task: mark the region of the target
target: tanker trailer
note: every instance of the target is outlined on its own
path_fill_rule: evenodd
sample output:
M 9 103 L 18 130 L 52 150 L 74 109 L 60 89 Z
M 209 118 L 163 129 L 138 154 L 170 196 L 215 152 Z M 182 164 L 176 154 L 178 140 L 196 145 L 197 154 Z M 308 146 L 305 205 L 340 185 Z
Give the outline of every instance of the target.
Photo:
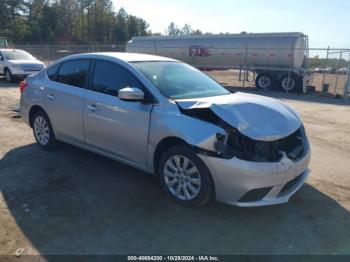
M 243 33 L 241 34 L 223 34 L 215 35 L 211 34 L 201 35 L 177 36 L 144 36 L 134 37 L 127 43 L 126 50 L 128 52 L 150 54 L 158 55 L 173 58 L 185 62 L 202 70 L 220 70 L 235 69 L 245 72 L 249 71 L 254 72 L 256 87 L 260 89 L 270 89 L 276 87 L 281 88 L 287 91 L 297 91 L 306 90 L 306 83 L 308 80 L 308 37 L 302 33 L 261 33 L 257 34 L 249 33 L 250 34 Z

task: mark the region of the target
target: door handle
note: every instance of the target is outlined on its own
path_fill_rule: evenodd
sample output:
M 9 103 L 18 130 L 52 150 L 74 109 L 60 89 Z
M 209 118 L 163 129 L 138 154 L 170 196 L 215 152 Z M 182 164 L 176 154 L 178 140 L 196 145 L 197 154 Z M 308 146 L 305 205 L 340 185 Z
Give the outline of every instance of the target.
M 100 110 L 95 106 L 97 105 L 88 105 L 85 107 L 89 110 L 94 112 Z
M 53 101 L 54 100 L 56 99 L 54 95 L 50 94 L 48 94 L 47 97 L 48 99 Z

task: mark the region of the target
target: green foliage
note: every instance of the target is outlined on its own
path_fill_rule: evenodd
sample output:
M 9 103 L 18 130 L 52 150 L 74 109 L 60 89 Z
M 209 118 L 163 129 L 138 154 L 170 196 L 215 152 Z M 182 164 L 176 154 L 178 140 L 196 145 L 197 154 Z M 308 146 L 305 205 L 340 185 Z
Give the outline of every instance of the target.
M 318 57 L 320 56 L 316 56 L 312 58 L 310 58 L 310 67 L 314 69 L 317 68 L 321 69 L 330 68 L 337 69 L 346 68 L 348 67 L 348 63 L 345 59 L 329 58 L 330 59 L 322 58 Z
M 198 29 L 196 30 L 193 30 L 191 26 L 189 24 L 185 24 L 182 28 L 180 28 L 173 22 L 171 22 L 168 27 L 166 34 L 170 36 L 187 35 L 199 35 L 203 33 Z
M 172 36 L 176 36 L 181 34 L 181 30 L 178 27 L 174 22 L 171 22 L 168 27 L 167 32 L 168 35 Z
M 19 17 L 14 17 L 16 18 L 12 19 L 8 26 L 9 27 L 4 30 L 4 35 L 11 39 L 11 40 L 20 42 L 28 36 L 30 32 L 29 30 L 30 30 L 27 24 L 26 25 L 26 21 Z
M 120 9 L 116 14 L 113 10 L 112 0 L 0 0 L 0 36 L 6 36 L 15 43 L 80 43 L 103 42 L 119 42 L 124 43 L 129 40 L 132 36 L 147 35 L 152 33 L 148 29 L 149 25 L 141 18 L 127 14 L 124 9 Z

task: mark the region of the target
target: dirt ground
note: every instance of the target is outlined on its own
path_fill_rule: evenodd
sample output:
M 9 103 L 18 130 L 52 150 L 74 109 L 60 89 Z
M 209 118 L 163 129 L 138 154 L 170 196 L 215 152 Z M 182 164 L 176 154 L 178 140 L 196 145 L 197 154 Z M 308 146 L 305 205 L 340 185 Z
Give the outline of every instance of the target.
M 18 107 L 19 92 L 16 84 L 8 85 L 0 78 L 0 255 L 12 255 L 20 248 L 24 248 L 24 254 L 39 254 L 43 256 L 55 254 L 243 254 L 350 254 L 350 104 L 337 99 L 311 94 L 301 96 L 281 93 L 258 93 L 281 99 L 301 114 L 312 146 L 311 174 L 307 182 L 288 204 L 261 208 L 238 208 L 219 203 L 212 203 L 200 209 L 191 209 L 176 205 L 164 196 L 153 177 L 128 166 L 70 146 L 64 146 L 52 152 L 43 151 L 34 142 L 32 131 L 12 110 Z M 257 93 L 254 88 L 243 90 Z

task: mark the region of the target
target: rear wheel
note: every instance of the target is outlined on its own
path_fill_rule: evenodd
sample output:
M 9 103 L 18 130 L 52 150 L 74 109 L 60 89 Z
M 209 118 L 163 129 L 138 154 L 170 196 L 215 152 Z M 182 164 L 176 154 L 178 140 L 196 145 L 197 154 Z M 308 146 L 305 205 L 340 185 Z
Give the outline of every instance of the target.
M 35 114 L 32 125 L 33 127 L 33 132 L 35 139 L 39 146 L 40 146 L 45 149 L 50 149 L 54 147 L 57 143 L 56 139 L 55 138 L 51 124 L 45 112 L 41 110 L 36 113 Z
M 294 76 L 286 76 L 282 78 L 280 82 L 280 85 L 283 90 L 287 92 L 295 92 L 299 90 L 300 88 L 300 80 L 298 77 Z
M 268 90 L 272 88 L 273 81 L 271 77 L 270 76 L 265 74 L 260 74 L 262 75 L 258 75 L 255 82 L 258 89 Z
M 210 173 L 207 167 L 204 163 L 188 145 L 179 145 L 171 148 L 165 152 L 160 161 L 158 169 L 158 173 L 162 187 L 169 197 L 179 203 L 194 207 L 198 207 L 204 205 L 212 198 L 213 186 Z

